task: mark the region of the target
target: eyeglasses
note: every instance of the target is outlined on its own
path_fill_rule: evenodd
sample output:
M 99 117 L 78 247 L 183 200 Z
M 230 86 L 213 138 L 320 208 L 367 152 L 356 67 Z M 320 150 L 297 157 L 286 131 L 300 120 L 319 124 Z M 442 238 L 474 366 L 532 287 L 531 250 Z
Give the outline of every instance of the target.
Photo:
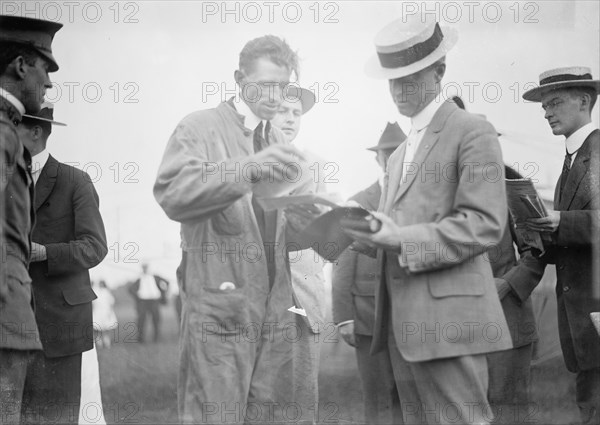
M 545 113 L 549 111 L 553 111 L 566 101 L 561 99 L 557 99 L 551 101 L 544 105 L 542 105 L 542 113 Z

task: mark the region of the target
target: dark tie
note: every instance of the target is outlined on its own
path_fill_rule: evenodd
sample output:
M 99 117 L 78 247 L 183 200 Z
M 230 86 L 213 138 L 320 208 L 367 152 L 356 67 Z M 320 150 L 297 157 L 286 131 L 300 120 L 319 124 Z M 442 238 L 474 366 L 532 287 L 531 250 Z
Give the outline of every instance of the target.
M 265 130 L 264 132 L 265 136 L 263 136 L 263 122 L 261 121 L 254 131 L 254 135 L 253 139 L 254 145 L 254 151 L 255 153 L 259 152 L 268 146 L 268 137 L 270 129 L 270 123 L 268 120 L 265 126 Z
M 269 280 L 269 286 L 270 288 L 274 285 L 275 270 L 274 251 L 275 247 L 277 215 L 277 211 L 264 211 L 253 195 L 252 204 L 257 221 L 264 246 L 263 254 L 266 256 Z M 268 147 L 268 142 L 270 127 L 270 122 L 267 121 L 263 137 L 263 122 L 261 121 L 254 131 L 253 140 L 255 154 Z
M 559 199 L 559 200 L 562 199 L 562 193 L 568 177 L 569 171 L 570 173 L 572 155 L 577 152 L 576 150 L 572 153 L 569 153 L 566 149 L 566 153 L 563 165 L 562 172 L 560 180 Z

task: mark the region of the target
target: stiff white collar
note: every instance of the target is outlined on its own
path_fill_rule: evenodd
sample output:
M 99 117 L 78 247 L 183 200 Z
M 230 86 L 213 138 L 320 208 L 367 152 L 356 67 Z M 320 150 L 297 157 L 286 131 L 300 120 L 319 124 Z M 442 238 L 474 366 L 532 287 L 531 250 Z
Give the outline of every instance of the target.
M 253 131 L 254 131 L 259 124 L 262 120 L 256 116 L 240 95 L 234 99 L 236 109 L 238 113 L 244 117 L 244 126 Z M 263 121 L 263 138 L 264 136 L 264 131 L 266 123 Z
M 580 128 L 565 140 L 565 146 L 568 153 L 572 154 L 578 150 L 583 144 L 589 135 L 595 130 L 595 126 L 590 122 Z
M 23 114 L 24 115 L 26 111 L 24 106 L 20 100 L 12 94 L 6 90 L 2 88 L 0 88 L 0 96 L 4 97 L 7 101 L 8 101 L 18 110 L 22 117 Z
M 429 125 L 433 118 L 435 114 L 441 105 L 444 100 L 440 92 L 424 109 L 419 112 L 411 118 L 411 123 L 412 129 L 416 131 L 420 131 Z

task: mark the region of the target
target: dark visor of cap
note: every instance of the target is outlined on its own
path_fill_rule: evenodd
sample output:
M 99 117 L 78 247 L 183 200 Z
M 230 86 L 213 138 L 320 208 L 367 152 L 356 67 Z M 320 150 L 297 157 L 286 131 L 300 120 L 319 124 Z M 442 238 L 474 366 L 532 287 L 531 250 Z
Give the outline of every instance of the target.
M 388 53 L 378 53 L 379 60 L 383 68 L 396 68 L 409 65 L 423 59 L 434 51 L 441 43 L 444 37 L 444 36 L 438 23 L 436 23 L 434 31 L 431 37 L 424 41 L 416 44 L 407 49 L 398 52 Z
M 566 74 L 562 74 L 548 77 L 540 80 L 540 86 L 553 83 L 566 81 L 587 80 L 592 80 L 592 75 L 588 73 L 583 75 Z

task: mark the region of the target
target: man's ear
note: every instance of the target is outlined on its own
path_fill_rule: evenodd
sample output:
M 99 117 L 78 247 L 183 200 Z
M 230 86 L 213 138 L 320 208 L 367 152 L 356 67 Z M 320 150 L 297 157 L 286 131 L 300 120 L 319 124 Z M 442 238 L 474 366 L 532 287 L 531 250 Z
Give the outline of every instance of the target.
M 591 102 L 591 98 L 589 94 L 587 93 L 583 93 L 579 95 L 580 101 L 580 110 L 583 111 L 588 111 L 590 108 Z M 591 113 L 591 109 L 589 112 Z
M 22 56 L 18 56 L 11 62 L 10 66 L 13 67 L 15 75 L 17 76 L 19 80 L 24 80 L 27 74 L 27 71 L 29 66 L 26 62 L 24 57 Z
M 39 126 L 35 126 L 30 130 L 32 133 L 32 139 L 36 141 L 41 140 L 43 133 L 43 131 L 41 127 Z
M 441 63 L 437 65 L 435 69 L 436 79 L 438 83 L 441 82 L 441 81 L 445 74 L 446 69 L 446 65 L 445 63 Z
M 245 76 L 243 72 L 239 70 L 236 70 L 234 73 L 234 78 L 237 84 L 241 86 Z

